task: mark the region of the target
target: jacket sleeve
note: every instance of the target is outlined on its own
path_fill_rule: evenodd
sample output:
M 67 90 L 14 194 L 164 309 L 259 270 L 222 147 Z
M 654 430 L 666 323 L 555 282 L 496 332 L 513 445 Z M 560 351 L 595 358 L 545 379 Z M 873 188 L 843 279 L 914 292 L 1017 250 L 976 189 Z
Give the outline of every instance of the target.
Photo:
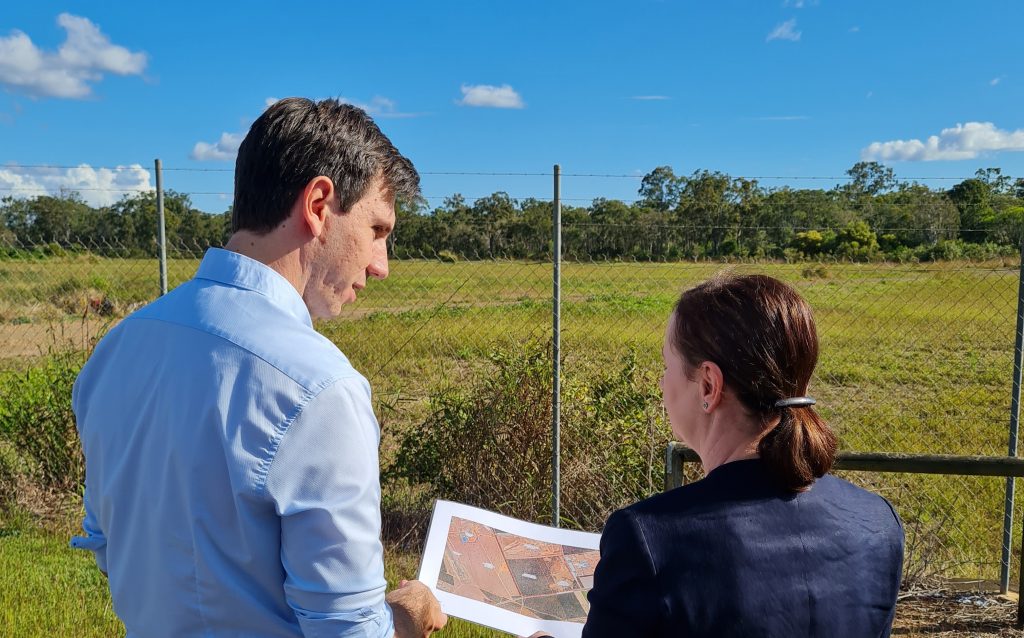
M 902 521 L 892 504 L 885 498 L 881 497 L 888 507 L 895 520 L 897 531 L 891 541 L 891 551 L 894 557 L 893 564 L 893 571 L 890 581 L 892 595 L 891 608 L 879 638 L 890 638 L 895 615 L 899 590 L 901 585 L 903 570 L 903 564 L 905 556 L 905 529 Z
M 281 560 L 284 571 L 284 593 L 305 636 L 370 637 L 390 636 L 394 632 L 391 611 L 384 601 L 385 585 L 380 528 L 380 499 L 378 454 L 379 428 L 371 406 L 368 384 L 360 377 L 341 379 L 314 396 L 291 423 L 281 439 L 267 478 L 266 488 L 281 521 Z
M 591 606 L 583 632 L 583 638 L 591 638 L 658 635 L 663 627 L 666 614 L 665 600 L 658 586 L 658 576 L 647 542 L 632 513 L 628 510 L 619 510 L 609 517 L 602 534 L 600 545 L 601 558 L 596 568 L 594 586 L 587 596 Z

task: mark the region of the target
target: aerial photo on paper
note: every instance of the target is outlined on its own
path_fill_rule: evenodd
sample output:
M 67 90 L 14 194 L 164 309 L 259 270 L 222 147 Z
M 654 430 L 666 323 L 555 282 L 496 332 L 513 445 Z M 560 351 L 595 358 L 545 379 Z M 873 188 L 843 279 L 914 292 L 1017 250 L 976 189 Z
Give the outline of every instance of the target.
M 524 615 L 540 619 L 584 623 L 589 609 L 586 593 L 593 587 L 593 574 L 600 555 L 597 550 L 547 543 L 510 533 L 458 517 L 452 517 L 437 586 L 440 590 L 486 603 Z

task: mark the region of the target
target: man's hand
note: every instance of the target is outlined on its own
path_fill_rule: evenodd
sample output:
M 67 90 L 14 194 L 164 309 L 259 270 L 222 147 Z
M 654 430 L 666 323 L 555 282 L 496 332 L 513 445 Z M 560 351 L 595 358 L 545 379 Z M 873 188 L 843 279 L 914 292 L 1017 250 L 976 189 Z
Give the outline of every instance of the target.
M 392 610 L 395 628 L 395 638 L 427 638 L 430 634 L 443 628 L 447 621 L 447 616 L 443 613 L 437 600 L 430 589 L 419 581 L 407 581 L 403 580 L 399 588 L 387 593 L 386 600 Z

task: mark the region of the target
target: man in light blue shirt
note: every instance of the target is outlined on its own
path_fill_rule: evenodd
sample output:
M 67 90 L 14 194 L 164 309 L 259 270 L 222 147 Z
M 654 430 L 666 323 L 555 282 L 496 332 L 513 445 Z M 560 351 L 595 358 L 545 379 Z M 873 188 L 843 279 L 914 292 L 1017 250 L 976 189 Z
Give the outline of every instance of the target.
M 73 404 L 86 462 L 84 535 L 72 539 L 72 545 L 93 551 L 100 569 L 108 575 L 114 608 L 131 636 L 319 636 L 427 636 L 446 622 L 430 590 L 416 580 L 386 595 L 380 534 L 379 427 L 371 407 L 369 385 L 334 344 L 313 329 L 312 317 L 332 317 L 372 279 L 389 275 L 385 240 L 395 225 L 394 199 L 418 194 L 418 174 L 362 110 L 336 102 L 289 98 L 272 105 L 251 127 L 236 161 L 233 235 L 224 249 L 209 249 L 193 279 L 125 319 L 100 342 L 74 385 Z

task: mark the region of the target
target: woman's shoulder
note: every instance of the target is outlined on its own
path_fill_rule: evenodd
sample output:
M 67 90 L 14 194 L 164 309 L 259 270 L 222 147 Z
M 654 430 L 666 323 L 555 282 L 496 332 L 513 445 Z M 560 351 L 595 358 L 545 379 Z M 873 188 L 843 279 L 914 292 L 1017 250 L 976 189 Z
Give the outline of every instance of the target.
M 815 482 L 807 494 L 821 500 L 830 506 L 843 505 L 861 513 L 871 513 L 883 520 L 892 520 L 902 528 L 902 523 L 895 509 L 889 501 L 881 495 L 859 486 L 847 480 L 831 475 L 826 475 Z
M 844 511 L 858 518 L 868 518 L 902 527 L 902 523 L 892 504 L 882 496 L 833 475 L 822 476 L 807 491 L 794 494 L 780 489 L 771 480 L 761 463 L 755 459 L 731 463 L 716 470 L 701 480 L 653 495 L 620 510 L 623 515 L 636 520 L 643 527 L 644 522 L 669 516 L 689 517 L 701 514 L 712 514 L 728 516 L 733 509 L 747 516 L 758 511 L 797 508 L 808 510 L 823 508 L 834 512 Z
M 654 495 L 625 507 L 622 511 L 640 520 L 670 514 L 688 515 L 711 509 L 717 509 L 730 502 L 765 495 L 769 492 L 760 481 L 737 484 L 730 476 L 715 472 L 701 479 Z M 746 473 L 754 468 L 737 466 L 729 469 L 731 474 Z

